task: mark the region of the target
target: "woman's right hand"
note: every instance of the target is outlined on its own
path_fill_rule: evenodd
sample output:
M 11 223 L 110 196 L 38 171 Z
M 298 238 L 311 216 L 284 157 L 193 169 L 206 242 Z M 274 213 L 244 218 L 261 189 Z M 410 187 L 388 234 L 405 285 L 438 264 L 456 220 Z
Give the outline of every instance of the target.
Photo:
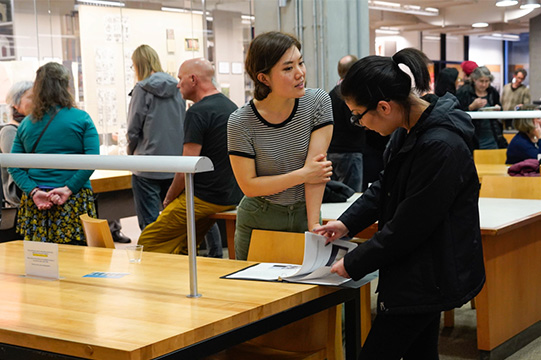
M 470 110 L 474 111 L 486 106 L 487 102 L 487 100 L 482 98 L 477 98 L 470 104 L 469 109 Z
M 32 199 L 39 210 L 46 210 L 50 209 L 53 205 L 54 204 L 50 201 L 49 201 L 47 192 L 41 190 L 37 190 L 39 191 L 36 191 L 32 198 Z
M 330 181 L 332 173 L 332 162 L 326 159 L 326 154 L 319 154 L 309 160 L 307 160 L 303 168 L 304 172 L 304 183 L 309 184 L 316 184 L 325 183 Z

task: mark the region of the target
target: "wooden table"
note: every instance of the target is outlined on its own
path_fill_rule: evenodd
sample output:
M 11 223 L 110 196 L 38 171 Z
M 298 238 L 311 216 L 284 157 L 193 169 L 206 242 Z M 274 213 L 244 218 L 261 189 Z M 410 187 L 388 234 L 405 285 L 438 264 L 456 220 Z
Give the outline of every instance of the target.
M 508 176 L 508 172 L 509 165 L 501 164 L 476 164 L 476 167 L 480 181 L 482 182 L 483 175 L 484 176 Z
M 67 359 L 78 358 L 114 360 L 118 359 L 135 360 L 160 357 L 167 358 L 197 359 L 259 335 L 339 303 L 346 302 L 346 355 L 348 359 L 356 359 L 360 347 L 359 336 L 359 289 L 282 283 L 223 279 L 219 277 L 253 264 L 249 262 L 207 258 L 198 258 L 198 271 L 200 298 L 189 298 L 188 256 L 153 253 L 143 253 L 142 264 L 129 264 L 124 250 L 59 245 L 59 264 L 61 280 L 41 280 L 24 277 L 23 241 L 0 243 L 0 277 L 2 284 L 0 299 L 0 351 L 5 359 Z M 120 279 L 88 278 L 82 277 L 94 271 L 130 273 Z
M 132 175 L 130 171 L 110 170 L 95 170 L 90 178 L 92 188 L 94 193 L 100 193 L 114 191 L 124 190 L 132 188 L 131 181 L 131 175 Z
M 486 275 L 486 283 L 480 294 L 476 297 L 477 319 L 477 336 L 478 348 L 486 358 L 504 358 L 521 348 L 529 341 L 541 335 L 541 273 L 541 200 L 480 198 L 480 217 Z
M 511 354 L 521 347 L 520 338 L 541 336 L 541 327 L 538 323 L 541 319 L 541 200 L 529 200 L 480 198 L 479 202 L 481 231 L 483 244 L 486 275 L 486 284 L 476 299 L 478 349 L 488 357 L 500 354 Z M 361 194 L 356 194 L 346 203 L 323 204 L 321 211 L 324 221 L 336 219 Z M 228 246 L 234 249 L 234 230 L 236 215 L 235 210 L 218 214 L 215 218 L 225 219 L 228 233 L 232 232 L 231 239 L 228 234 Z M 377 230 L 378 225 L 374 224 L 355 236 L 369 239 Z
M 90 179 L 92 188 L 96 196 L 96 204 L 99 218 L 113 220 L 136 215 L 131 183 L 131 172 L 127 171 L 103 170 L 95 170 Z

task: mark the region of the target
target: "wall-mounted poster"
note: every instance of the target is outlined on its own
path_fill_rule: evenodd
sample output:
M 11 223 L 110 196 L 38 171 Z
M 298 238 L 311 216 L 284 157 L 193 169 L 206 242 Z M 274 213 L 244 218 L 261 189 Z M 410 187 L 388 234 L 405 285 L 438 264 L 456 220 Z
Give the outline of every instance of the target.
M 188 51 L 199 51 L 199 39 L 195 38 L 185 38 L 185 50 Z
M 230 63 L 228 62 L 219 62 L 218 67 L 218 73 L 221 74 L 229 74 L 230 72 Z

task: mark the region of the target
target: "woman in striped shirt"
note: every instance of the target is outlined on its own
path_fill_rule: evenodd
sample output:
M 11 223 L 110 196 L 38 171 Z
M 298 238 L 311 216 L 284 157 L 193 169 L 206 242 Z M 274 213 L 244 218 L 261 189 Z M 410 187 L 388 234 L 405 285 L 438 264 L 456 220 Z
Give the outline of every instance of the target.
M 326 182 L 330 180 L 333 165 L 325 158 L 332 134 L 333 127 L 331 102 L 327 93 L 320 89 L 305 89 L 306 70 L 301 52 L 301 44 L 293 36 L 278 32 L 269 32 L 257 36 L 251 43 L 245 63 L 246 70 L 255 83 L 254 98 L 231 115 L 228 124 L 228 146 L 231 164 L 238 183 L 245 195 L 238 207 L 235 241 L 236 259 L 246 259 L 248 251 L 252 229 L 261 229 L 281 231 L 302 232 L 319 226 L 321 202 Z

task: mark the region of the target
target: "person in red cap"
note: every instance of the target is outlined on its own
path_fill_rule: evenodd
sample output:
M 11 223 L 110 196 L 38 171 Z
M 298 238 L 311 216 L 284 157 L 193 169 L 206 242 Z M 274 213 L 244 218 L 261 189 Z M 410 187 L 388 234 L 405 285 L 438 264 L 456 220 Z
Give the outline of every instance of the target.
M 461 63 L 462 73 L 463 71 L 462 77 L 461 75 L 462 80 L 462 84 L 461 86 L 465 85 L 471 82 L 470 77 L 471 73 L 479 66 L 476 62 L 467 60 Z

